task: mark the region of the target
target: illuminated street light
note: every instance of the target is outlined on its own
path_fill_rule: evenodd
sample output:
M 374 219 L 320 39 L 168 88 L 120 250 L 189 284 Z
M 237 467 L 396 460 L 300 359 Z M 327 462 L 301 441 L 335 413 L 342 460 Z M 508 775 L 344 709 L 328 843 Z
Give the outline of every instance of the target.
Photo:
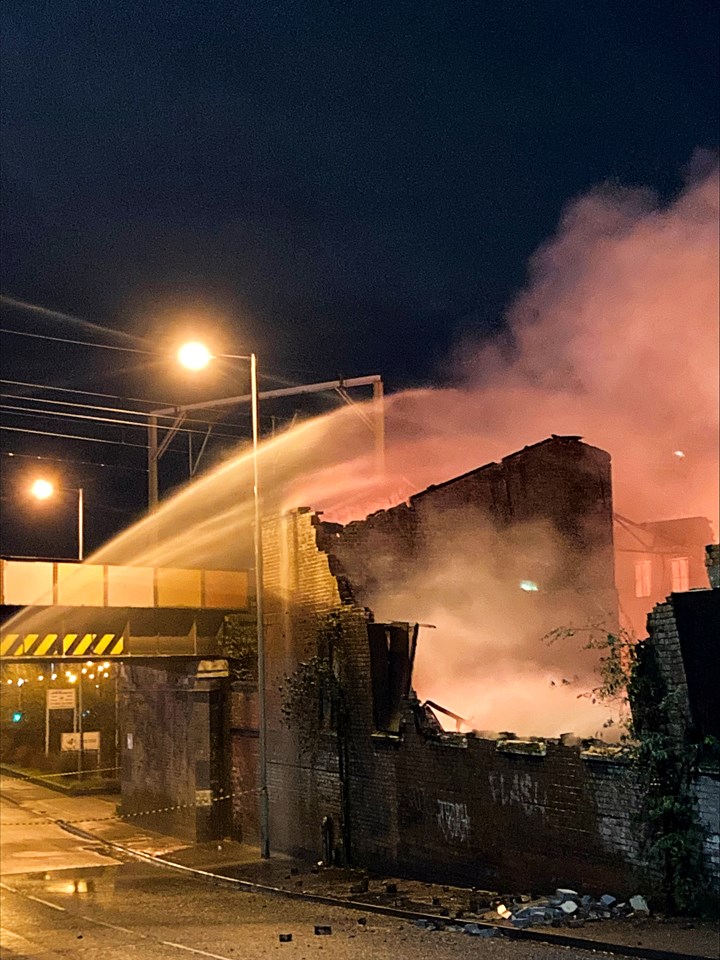
M 269 810 L 267 776 L 267 739 L 265 658 L 263 596 L 263 560 L 258 450 L 259 440 L 259 400 L 257 359 L 255 353 L 248 355 L 220 355 L 217 359 L 248 361 L 250 366 L 253 464 L 254 542 L 254 561 L 255 569 L 258 684 L 260 812 L 260 854 L 264 859 L 270 856 L 269 830 Z M 178 352 L 178 359 L 187 369 L 200 370 L 207 366 L 211 360 L 216 358 L 205 345 L 196 340 L 182 346 Z
M 177 354 L 180 364 L 186 368 L 193 371 L 198 371 L 207 367 L 213 358 L 213 356 L 206 346 L 200 342 L 196 341 L 192 341 L 187 343 L 180 347 Z
M 62 490 L 76 491 L 78 495 L 78 514 L 77 527 L 78 549 L 78 559 L 83 561 L 84 553 L 84 492 L 82 487 L 74 488 L 58 488 Z M 55 494 L 55 487 L 51 482 L 44 478 L 37 478 L 30 487 L 30 494 L 36 499 L 42 501 L 49 499 Z
M 31 485 L 31 494 L 37 499 L 42 501 L 50 498 L 54 493 L 54 487 L 52 483 L 43 478 L 39 478 Z

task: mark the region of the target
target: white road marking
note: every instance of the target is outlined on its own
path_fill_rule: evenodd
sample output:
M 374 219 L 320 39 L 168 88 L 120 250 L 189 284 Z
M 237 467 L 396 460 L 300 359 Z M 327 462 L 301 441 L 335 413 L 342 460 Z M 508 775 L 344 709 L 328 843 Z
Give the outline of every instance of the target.
M 212 953 L 180 944 L 168 941 L 159 941 L 162 945 L 166 945 L 175 948 L 183 950 L 202 956 L 212 958 L 215 960 L 232 960 L 232 958 L 225 956 Z
M 26 896 L 28 900 L 29 899 L 61 912 L 67 912 L 66 908 L 32 895 L 27 894 Z
M 82 915 L 78 915 L 79 918 L 88 922 L 103 926 L 136 937 L 144 939 L 151 939 L 145 934 L 106 921 L 100 920 L 94 917 L 90 917 Z
M 74 913 L 70 911 L 70 915 L 90 923 L 110 928 L 137 938 L 148 940 L 170 947 L 215 960 L 234 960 L 224 955 L 219 955 L 174 942 L 157 940 L 152 936 L 101 920 L 96 918 Z M 23 892 L 0 881 L 1 888 L 25 898 L 39 903 L 58 911 L 68 912 L 66 908 Z

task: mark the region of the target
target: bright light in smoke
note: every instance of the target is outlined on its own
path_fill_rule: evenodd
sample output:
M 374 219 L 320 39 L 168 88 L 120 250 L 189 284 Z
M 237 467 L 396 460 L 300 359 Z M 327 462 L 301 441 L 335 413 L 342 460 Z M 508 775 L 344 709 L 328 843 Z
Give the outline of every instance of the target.
M 44 500 L 50 498 L 54 492 L 54 488 L 52 483 L 45 479 L 39 478 L 31 485 L 31 493 L 37 500 Z
M 537 592 L 539 588 L 538 584 L 533 581 L 529 580 L 522 580 L 519 584 L 520 589 L 527 592 Z
M 686 455 L 685 454 L 682 450 L 675 450 L 674 452 L 674 456 L 679 459 L 684 459 Z
M 203 369 L 207 367 L 213 356 L 205 345 L 197 341 L 193 341 L 185 344 L 180 348 L 177 355 L 180 364 L 188 369 L 196 371 Z

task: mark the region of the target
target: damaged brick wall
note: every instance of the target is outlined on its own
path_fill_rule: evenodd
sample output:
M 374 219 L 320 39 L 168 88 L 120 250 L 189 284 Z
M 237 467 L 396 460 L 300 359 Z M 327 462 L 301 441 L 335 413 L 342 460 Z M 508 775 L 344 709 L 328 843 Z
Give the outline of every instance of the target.
M 301 661 L 311 659 L 318 651 L 318 635 L 323 617 L 342 606 L 348 611 L 346 630 L 348 646 L 355 651 L 353 675 L 369 676 L 369 652 L 367 648 L 364 611 L 352 604 L 343 602 L 337 579 L 331 572 L 327 555 L 317 549 L 315 519 L 309 512 L 298 511 L 271 520 L 264 526 L 263 539 L 265 570 L 268 749 L 268 784 L 270 815 L 270 832 L 274 849 L 315 857 L 320 855 L 323 818 L 331 818 L 338 837 L 342 816 L 341 787 L 338 764 L 337 742 L 330 731 L 325 738 L 325 748 L 314 758 L 302 749 L 296 732 L 282 722 L 287 680 Z M 370 708 L 369 685 L 358 691 L 351 683 L 355 709 Z
M 417 701 L 405 701 L 397 734 L 379 731 L 374 724 L 370 648 L 364 610 L 353 602 L 347 583 L 334 576 L 332 559 L 317 543 L 327 544 L 328 528 L 307 512 L 300 511 L 269 525 L 265 542 L 266 567 L 272 590 L 268 608 L 267 644 L 269 665 L 270 767 L 271 832 L 273 848 L 287 853 L 322 856 L 322 818 L 332 816 L 337 836 L 343 812 L 342 795 L 345 790 L 349 811 L 349 854 L 354 862 L 370 868 L 496 888 L 516 887 L 549 889 L 557 885 L 577 886 L 592 893 L 609 889 L 620 894 L 635 892 L 643 869 L 644 829 L 640 816 L 643 801 L 633 765 L 582 751 L 580 745 L 555 740 L 507 743 L 439 731 L 429 724 Z M 295 734 L 277 722 L 283 699 L 283 680 L 300 660 L 315 653 L 319 618 L 332 608 L 347 611 L 345 680 L 350 708 L 346 781 L 341 783 L 336 740 L 328 736 L 314 763 L 301 753 Z M 717 780 L 707 775 L 698 782 L 699 810 L 711 833 L 705 850 L 711 866 L 718 849 L 717 833 L 712 834 L 712 805 L 717 799 Z
M 521 525 L 547 524 L 561 545 L 562 564 L 552 573 L 552 582 L 545 582 L 542 559 L 534 558 L 520 542 L 514 552 L 518 564 L 506 548 L 502 553 L 502 569 L 495 571 L 499 577 L 520 578 L 522 564 L 528 570 L 537 565 L 536 579 L 551 593 L 592 591 L 595 616 L 600 605 L 614 618 L 617 606 L 613 573 L 613 532 L 610 457 L 606 452 L 581 442 L 579 438 L 554 436 L 546 440 L 415 495 L 407 502 L 342 527 L 335 524 L 323 524 L 320 545 L 337 561 L 336 573 L 346 573 L 358 601 L 372 607 L 378 594 L 389 585 L 405 583 L 414 570 L 433 562 L 433 554 L 449 543 L 487 561 L 507 539 L 507 529 Z M 481 542 L 475 542 L 474 532 L 480 530 Z
M 615 890 L 625 890 L 639 857 L 640 835 L 632 818 L 634 780 L 624 766 L 582 760 L 579 747 L 549 742 L 542 757 L 498 750 L 495 741 L 425 730 L 418 706 L 406 703 L 399 735 L 377 732 L 373 720 L 370 650 L 363 610 L 346 601 L 350 624 L 345 636 L 350 723 L 348 733 L 349 763 L 345 785 L 340 784 L 335 741 L 331 738 L 313 765 L 302 753 L 292 732 L 273 719 L 269 733 L 270 753 L 269 773 L 272 847 L 288 853 L 321 856 L 321 820 L 330 815 L 338 827 L 342 816 L 341 787 L 346 788 L 350 812 L 350 851 L 353 861 L 380 869 L 488 885 L 578 883 L 591 890 L 610 885 Z M 316 547 L 316 518 L 306 512 L 284 516 L 265 539 L 265 559 L 273 594 L 268 611 L 267 649 L 273 677 L 269 682 L 269 716 L 277 718 L 282 705 L 282 682 L 299 660 L 314 653 L 319 613 L 343 604 L 327 555 Z

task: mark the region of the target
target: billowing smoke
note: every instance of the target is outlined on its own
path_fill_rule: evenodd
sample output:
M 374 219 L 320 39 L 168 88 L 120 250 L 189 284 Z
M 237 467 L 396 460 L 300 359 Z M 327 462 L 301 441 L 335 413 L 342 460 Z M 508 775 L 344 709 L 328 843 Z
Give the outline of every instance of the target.
M 264 511 L 306 506 L 325 511 L 325 518 L 346 522 L 399 502 L 432 483 L 442 482 L 554 434 L 576 434 L 613 455 L 615 508 L 636 521 L 700 515 L 718 524 L 718 166 L 704 157 L 675 201 L 663 205 L 649 191 L 602 186 L 569 204 L 556 233 L 532 258 L 527 287 L 507 310 L 507 336 L 501 344 L 463 341 L 446 367 L 459 372 L 451 387 L 395 393 L 386 399 L 387 471 L 378 476 L 369 428 L 374 411 L 345 408 L 300 425 L 264 444 L 260 453 Z M 422 634 L 415 681 L 421 697 L 440 701 L 480 729 L 515 729 L 522 733 L 595 732 L 603 716 L 585 711 L 588 701 L 576 698 L 594 683 L 580 652 L 582 638 L 561 648 L 541 643 L 540 627 L 506 588 L 456 544 L 434 552 L 433 561 L 412 571 L 405 584 L 374 596 L 377 616 L 427 621 L 438 628 Z M 248 450 L 190 486 L 100 552 L 101 562 L 178 566 L 234 567 L 252 563 L 252 462 Z M 467 542 L 481 542 L 484 530 L 467 528 Z M 462 589 L 472 560 L 473 595 Z M 550 539 L 544 544 L 551 564 L 558 545 Z M 558 627 L 573 612 L 557 609 Z
M 415 619 L 421 623 L 414 672 L 414 686 L 419 696 L 443 706 L 464 719 L 459 728 L 486 731 L 511 731 L 519 735 L 556 736 L 566 732 L 615 739 L 618 714 L 616 706 L 592 697 L 600 682 L 597 650 L 588 649 L 589 640 L 599 638 L 599 631 L 584 626 L 608 621 L 599 597 L 589 598 L 569 585 L 546 592 L 544 586 L 563 576 L 567 547 L 549 522 L 522 523 L 499 531 L 485 514 L 463 511 L 464 527 L 447 534 L 440 525 L 422 540 L 431 561 L 393 558 L 386 575 L 364 596 L 377 619 L 384 621 Z M 453 730 L 457 722 L 438 712 L 438 718 L 445 727 Z M 553 627 L 573 628 L 571 635 L 553 635 Z M 540 583 L 521 577 L 541 571 Z
M 612 453 L 614 465 L 614 491 L 617 510 L 637 520 L 706 515 L 718 531 L 718 218 L 718 167 L 704 156 L 694 166 L 699 172 L 672 203 L 662 204 L 649 191 L 604 185 L 569 204 L 556 233 L 531 259 L 528 285 L 507 311 L 508 334 L 501 344 L 464 341 L 444 368 L 458 372 L 452 389 L 412 391 L 390 397 L 387 407 L 390 475 L 383 493 L 364 490 L 364 479 L 372 474 L 371 461 L 362 459 L 344 468 L 345 490 L 337 497 L 332 474 L 322 491 L 322 503 L 341 520 L 360 515 L 430 484 L 450 478 L 551 434 L 577 434 Z M 347 492 L 353 483 L 359 495 L 355 504 Z
M 356 481 L 357 500 L 334 493 L 331 473 L 326 475 L 323 504 L 342 521 L 498 458 L 553 433 L 579 435 L 612 454 L 615 508 L 637 521 L 706 515 L 718 530 L 718 167 L 703 156 L 679 197 L 665 205 L 648 191 L 604 185 L 568 205 L 555 236 L 532 257 L 527 287 L 507 311 L 508 334 L 501 344 L 463 341 L 448 367 L 460 372 L 453 389 L 418 391 L 392 396 L 387 407 L 390 472 L 384 492 L 364 488 L 357 478 L 370 475 L 370 461 L 360 459 L 344 470 L 346 488 Z M 540 641 L 541 630 L 511 596 L 469 558 L 461 544 L 448 545 L 446 550 L 433 549 L 427 567 L 414 573 L 401 593 L 394 586 L 373 598 L 379 616 L 424 618 L 438 629 L 421 637 L 415 683 L 421 696 L 438 700 L 479 727 L 548 735 L 570 729 L 585 735 L 596 732 L 603 719 L 588 699 L 577 696 L 598 682 L 581 651 L 582 635 L 552 651 Z M 482 530 L 467 530 L 468 541 L 484 536 Z M 557 545 L 546 543 L 549 556 Z

